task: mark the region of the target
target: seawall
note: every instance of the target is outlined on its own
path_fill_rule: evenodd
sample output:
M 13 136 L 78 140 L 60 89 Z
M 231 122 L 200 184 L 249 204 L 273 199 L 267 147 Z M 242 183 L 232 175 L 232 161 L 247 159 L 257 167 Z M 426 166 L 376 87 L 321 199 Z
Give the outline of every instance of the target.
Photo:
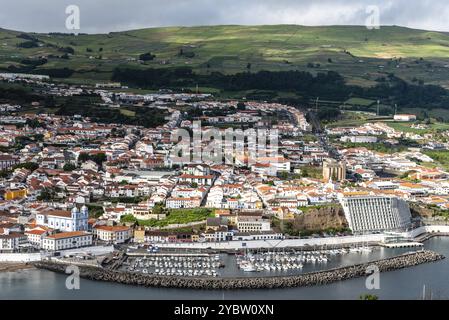
M 80 266 L 80 276 L 85 279 L 114 282 L 131 285 L 136 285 L 152 287 L 175 288 L 201 289 L 222 290 L 249 289 L 261 289 L 276 288 L 299 287 L 328 284 L 334 282 L 360 277 L 367 276 L 366 271 L 368 266 L 376 265 L 381 273 L 414 266 L 426 263 L 438 261 L 446 257 L 433 251 L 418 251 L 386 259 L 323 271 L 303 274 L 292 276 L 258 277 L 211 278 L 189 277 L 182 277 L 151 275 L 114 271 L 96 267 Z M 65 273 L 67 264 L 58 263 L 47 261 L 33 263 L 38 268 L 46 269 L 54 272 Z

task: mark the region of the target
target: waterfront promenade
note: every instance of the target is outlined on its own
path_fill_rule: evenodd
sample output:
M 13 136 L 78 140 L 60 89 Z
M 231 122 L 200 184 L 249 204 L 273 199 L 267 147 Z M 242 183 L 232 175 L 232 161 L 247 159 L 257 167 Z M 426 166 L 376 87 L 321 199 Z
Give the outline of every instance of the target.
M 386 237 L 382 234 L 377 234 L 375 235 L 353 236 L 300 239 L 281 239 L 259 240 L 235 241 L 209 242 L 183 243 L 158 243 L 159 248 L 197 249 L 224 250 L 254 249 L 297 248 L 332 246 L 338 247 L 356 244 L 376 244 L 382 241 Z
M 385 241 L 388 236 L 397 236 L 412 241 L 418 241 L 426 238 L 422 235 L 429 234 L 440 234 L 442 235 L 449 234 L 449 226 L 431 225 L 433 226 L 423 226 L 407 232 L 362 235 L 335 237 L 311 238 L 293 239 L 257 240 L 227 241 L 217 242 L 175 243 L 160 243 L 156 244 L 161 248 L 180 249 L 197 249 L 222 250 L 257 249 L 302 248 L 327 247 L 336 247 L 356 245 L 376 245 Z

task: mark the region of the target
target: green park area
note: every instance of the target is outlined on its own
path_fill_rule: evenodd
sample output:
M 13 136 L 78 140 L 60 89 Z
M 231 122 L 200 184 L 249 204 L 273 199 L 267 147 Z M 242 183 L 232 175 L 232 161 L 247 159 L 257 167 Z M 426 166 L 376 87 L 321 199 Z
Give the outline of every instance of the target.
M 386 124 L 397 131 L 409 133 L 423 134 L 428 133 L 435 133 L 441 131 L 449 130 L 449 123 L 437 122 L 433 122 L 428 124 L 424 122 L 421 123 L 423 129 L 414 128 L 413 126 L 419 124 L 416 122 L 398 122 L 388 121 Z
M 437 150 L 439 151 L 432 150 L 428 150 L 423 152 L 430 157 L 435 161 L 434 165 L 439 166 L 445 169 L 445 170 L 449 170 L 449 151 L 447 150 Z
M 134 216 L 130 215 L 126 215 L 121 217 L 121 222 L 127 222 L 136 223 L 141 226 L 156 227 L 163 227 L 174 224 L 184 224 L 201 221 L 205 220 L 210 217 L 214 217 L 214 210 L 207 208 L 196 208 L 192 209 L 162 209 L 161 213 L 162 212 L 167 214 L 167 218 L 159 220 L 154 219 L 146 220 L 137 220 Z

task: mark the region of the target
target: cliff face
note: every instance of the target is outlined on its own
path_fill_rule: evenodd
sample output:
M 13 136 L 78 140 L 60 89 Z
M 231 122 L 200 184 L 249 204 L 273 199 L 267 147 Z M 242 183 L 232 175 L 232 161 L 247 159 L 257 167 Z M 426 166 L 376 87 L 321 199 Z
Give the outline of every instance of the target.
M 412 203 L 411 205 L 410 203 L 410 209 L 412 217 L 417 217 L 430 218 L 436 214 L 437 212 L 437 210 L 436 209 L 428 208 L 424 206 Z
M 313 208 L 308 210 L 304 213 L 296 217 L 293 223 L 294 228 L 298 230 L 325 230 L 331 228 L 336 228 L 336 229 L 348 227 L 348 224 L 345 218 L 343 210 L 341 206 L 336 205 L 334 206 L 328 206 L 317 208 Z

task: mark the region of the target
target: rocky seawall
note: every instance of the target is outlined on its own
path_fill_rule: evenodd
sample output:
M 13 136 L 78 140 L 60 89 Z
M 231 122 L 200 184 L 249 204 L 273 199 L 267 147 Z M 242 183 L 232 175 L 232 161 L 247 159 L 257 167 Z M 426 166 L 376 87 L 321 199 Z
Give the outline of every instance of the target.
M 367 268 L 375 264 L 381 272 L 391 271 L 437 261 L 445 258 L 444 256 L 432 251 L 417 251 L 386 259 L 323 271 L 290 276 L 261 277 L 241 278 L 237 277 L 231 278 L 214 278 L 182 277 L 151 275 L 114 271 L 96 267 L 80 266 L 80 276 L 85 279 L 114 282 L 131 285 L 154 287 L 200 289 L 223 290 L 248 289 L 262 289 L 277 288 L 298 287 L 329 284 L 330 283 L 360 277 L 367 276 Z M 46 269 L 55 272 L 64 273 L 67 265 L 48 261 L 41 261 L 33 264 L 38 268 Z

